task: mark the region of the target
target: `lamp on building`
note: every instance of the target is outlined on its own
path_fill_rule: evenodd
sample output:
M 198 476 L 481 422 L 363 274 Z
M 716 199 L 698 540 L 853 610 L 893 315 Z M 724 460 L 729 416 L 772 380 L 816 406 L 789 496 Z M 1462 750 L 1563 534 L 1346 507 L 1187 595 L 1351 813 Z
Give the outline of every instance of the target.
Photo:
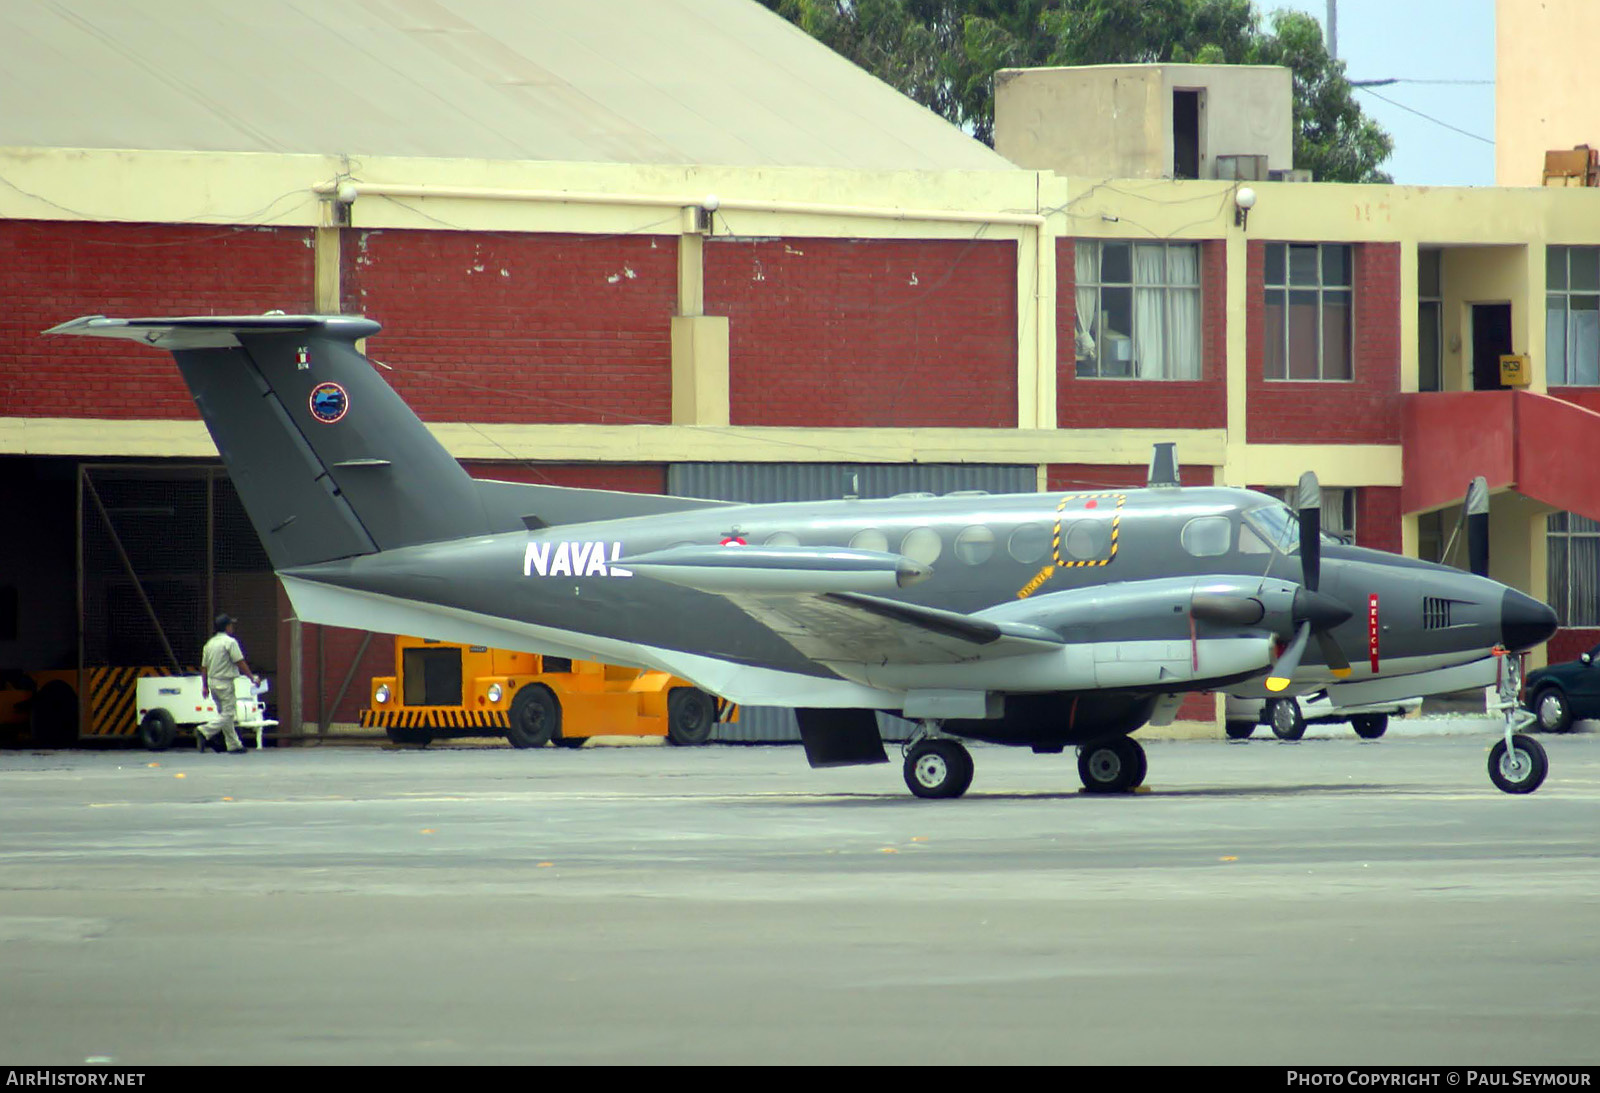
M 1236 225 L 1247 230 L 1247 222 L 1249 212 L 1256 202 L 1256 193 L 1251 187 L 1242 187 L 1236 191 L 1234 200 L 1236 205 L 1235 218 Z

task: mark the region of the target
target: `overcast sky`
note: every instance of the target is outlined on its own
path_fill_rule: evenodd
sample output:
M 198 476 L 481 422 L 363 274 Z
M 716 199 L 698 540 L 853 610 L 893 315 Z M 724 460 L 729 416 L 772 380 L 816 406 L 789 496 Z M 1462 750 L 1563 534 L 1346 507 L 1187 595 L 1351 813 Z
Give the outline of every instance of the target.
M 1364 110 L 1394 138 L 1395 152 L 1384 167 L 1400 185 L 1494 185 L 1495 0 L 1338 0 L 1338 55 L 1346 62 L 1349 79 L 1473 80 L 1487 83 L 1460 85 L 1402 83 L 1355 92 Z M 1327 0 L 1255 0 L 1265 14 L 1278 9 L 1302 10 L 1326 24 Z M 1432 122 L 1407 111 L 1402 106 L 1438 119 Z

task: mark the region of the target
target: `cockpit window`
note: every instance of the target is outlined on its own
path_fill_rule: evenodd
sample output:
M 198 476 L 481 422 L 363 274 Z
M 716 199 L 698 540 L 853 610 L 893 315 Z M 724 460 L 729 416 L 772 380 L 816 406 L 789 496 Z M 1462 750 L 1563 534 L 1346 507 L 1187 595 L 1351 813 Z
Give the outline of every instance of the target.
M 1224 514 L 1194 518 L 1186 523 L 1180 535 L 1180 542 L 1186 552 L 1197 557 L 1213 557 L 1227 553 L 1231 544 L 1233 522 Z
M 1243 513 L 1243 519 L 1248 527 L 1241 529 L 1240 550 L 1246 553 L 1253 553 L 1271 549 L 1275 543 L 1278 553 L 1291 554 L 1299 552 L 1299 522 L 1296 513 L 1289 506 L 1281 504 L 1266 504 Z M 1260 539 L 1264 541 L 1264 547 L 1252 551 L 1246 532 L 1252 526 L 1260 535 Z M 1324 545 L 1344 545 L 1344 540 L 1323 531 L 1319 538 Z

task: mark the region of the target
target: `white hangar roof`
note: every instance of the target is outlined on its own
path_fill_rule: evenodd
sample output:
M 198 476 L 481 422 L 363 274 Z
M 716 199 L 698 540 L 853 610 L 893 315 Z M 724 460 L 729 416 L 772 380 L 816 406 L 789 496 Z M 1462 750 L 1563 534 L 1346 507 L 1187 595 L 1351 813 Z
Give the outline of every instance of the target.
M 0 9 L 7 60 L 0 73 L 0 145 L 336 154 L 750 166 L 811 166 L 886 170 L 1015 169 L 1008 161 L 751 0 L 248 0 L 5 0 Z

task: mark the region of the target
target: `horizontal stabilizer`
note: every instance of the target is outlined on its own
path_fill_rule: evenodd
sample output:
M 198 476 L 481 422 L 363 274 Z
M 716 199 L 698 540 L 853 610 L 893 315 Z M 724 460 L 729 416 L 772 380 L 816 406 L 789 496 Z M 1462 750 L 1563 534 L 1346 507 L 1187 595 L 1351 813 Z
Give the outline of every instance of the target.
M 104 316 L 85 316 L 58 325 L 43 333 L 53 335 L 72 335 L 133 340 L 159 349 L 241 348 L 240 336 L 283 334 L 318 331 L 340 339 L 351 341 L 376 334 L 381 328 L 377 322 L 360 317 L 269 314 L 252 316 L 201 316 L 158 318 L 108 318 Z

